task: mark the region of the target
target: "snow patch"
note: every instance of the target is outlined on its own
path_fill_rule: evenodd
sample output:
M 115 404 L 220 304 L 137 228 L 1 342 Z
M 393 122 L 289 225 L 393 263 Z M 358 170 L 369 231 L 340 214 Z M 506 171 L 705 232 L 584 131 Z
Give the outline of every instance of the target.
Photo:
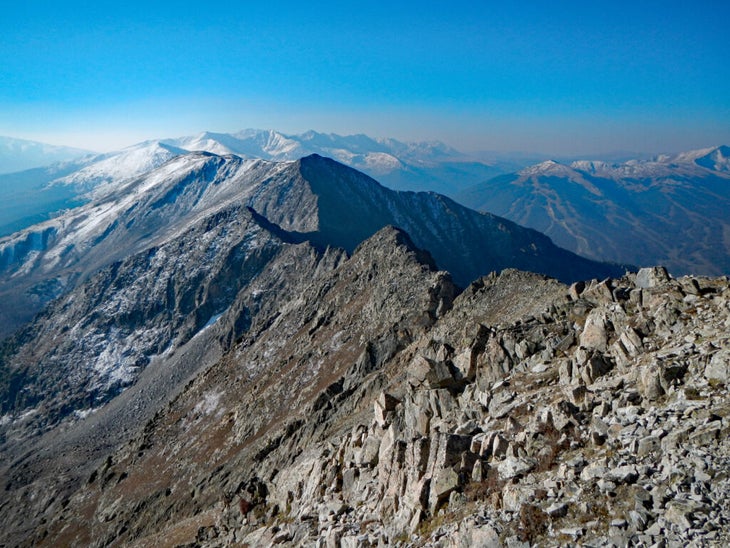
M 74 417 L 79 420 L 82 420 L 91 415 L 97 412 L 100 408 L 101 407 L 98 407 L 94 408 L 86 409 L 82 410 L 78 410 L 74 411 Z
M 203 327 L 202 326 L 201 332 L 205 330 L 213 325 L 222 317 L 223 313 L 219 313 L 214 315 L 213 315 Z
M 223 394 L 217 391 L 215 392 L 209 392 L 203 395 L 203 399 L 195 405 L 193 412 L 198 415 L 211 415 L 215 413 L 217 416 L 221 416 L 224 410 L 220 408 L 220 401 Z
M 21 414 L 15 422 L 22 422 L 30 418 L 34 415 L 38 413 L 40 411 L 36 408 L 32 408 Z

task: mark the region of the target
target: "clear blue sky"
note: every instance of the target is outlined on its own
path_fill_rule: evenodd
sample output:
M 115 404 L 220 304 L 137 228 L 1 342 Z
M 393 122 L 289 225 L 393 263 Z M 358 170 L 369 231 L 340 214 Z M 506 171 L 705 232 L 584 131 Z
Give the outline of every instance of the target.
M 228 132 L 250 127 L 275 129 L 293 133 L 309 129 L 346 134 L 355 133 L 411 139 L 441 139 L 461 149 L 525 150 L 556 154 L 583 154 L 621 150 L 649 152 L 674 151 L 730 142 L 730 4 L 727 0 L 680 2 L 546 2 L 433 1 L 403 2 L 202 1 L 26 2 L 6 3 L 0 15 L 0 134 L 103 150 L 124 146 L 144 139 L 192 134 L 205 130 Z

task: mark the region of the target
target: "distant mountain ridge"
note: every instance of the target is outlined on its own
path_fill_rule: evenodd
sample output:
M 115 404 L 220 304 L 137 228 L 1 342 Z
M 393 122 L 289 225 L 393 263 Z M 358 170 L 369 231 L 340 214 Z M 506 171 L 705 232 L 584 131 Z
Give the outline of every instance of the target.
M 439 141 L 406 143 L 393 139 L 376 139 L 363 134 L 345 136 L 308 131 L 298 135 L 289 135 L 273 130 L 248 129 L 232 134 L 205 132 L 197 135 L 173 139 L 165 139 L 160 142 L 189 150 L 199 150 L 222 154 L 235 154 L 243 157 L 260 158 L 275 161 L 293 160 L 315 153 L 328 156 L 352 167 L 359 167 L 349 162 L 357 162 L 363 165 L 372 165 L 388 171 L 395 165 L 401 165 L 405 162 L 425 165 L 445 160 L 470 160 L 468 156 Z
M 0 174 L 9 173 L 47 166 L 53 163 L 75 159 L 92 154 L 91 151 L 70 147 L 53 145 L 29 140 L 10 137 L 0 136 Z
M 197 150 L 223 154 L 234 154 L 247 158 L 260 158 L 275 161 L 293 160 L 313 154 L 329 157 L 374 177 L 383 184 L 397 190 L 430 190 L 451 196 L 460 189 L 497 174 L 507 172 L 517 164 L 512 161 L 506 162 L 496 161 L 486 162 L 459 151 L 441 142 L 402 142 L 392 138 L 378 139 L 362 134 L 345 136 L 308 131 L 298 135 L 286 134 L 272 130 L 247 129 L 233 134 L 205 132 L 194 136 L 162 140 L 161 143 L 193 151 Z
M 665 264 L 675 273 L 721 274 L 730 272 L 726 214 L 728 201 L 729 147 L 721 146 L 646 159 L 612 162 L 596 160 L 546 161 L 525 168 L 521 161 L 484 164 L 440 142 L 405 143 L 392 139 L 374 139 L 365 135 L 342 136 L 311 131 L 298 135 L 287 135 L 277 131 L 252 129 L 230 134 L 206 132 L 194 136 L 141 143 L 117 152 L 94 156 L 16 174 L 0 175 L 0 237 L 56 216 L 67 209 L 87 202 L 115 187 L 126 184 L 176 157 L 195 151 L 287 162 L 312 154 L 329 157 L 369 175 L 390 188 L 405 190 L 433 190 L 450 197 L 471 208 L 491 212 L 547 234 L 560 246 L 591 258 L 638 265 Z
M 88 202 L 100 186 L 122 184 L 155 168 L 174 157 L 193 151 L 209 152 L 220 155 L 232 154 L 247 159 L 264 159 L 274 161 L 290 161 L 312 154 L 330 157 L 373 177 L 390 188 L 401 190 L 430 190 L 452 196 L 460 189 L 523 165 L 512 161 L 487 163 L 474 159 L 440 142 L 405 143 L 392 139 L 374 139 L 363 135 L 341 136 L 310 131 L 300 135 L 285 135 L 277 131 L 248 129 L 234 134 L 204 132 L 194 136 L 146 141 L 115 152 L 85 156 L 76 160 L 23 172 L 0 175 L 0 237 L 49 218 L 68 207 Z
M 672 155 L 663 155 L 650 160 L 636 160 L 620 163 L 593 161 L 576 161 L 566 164 L 548 160 L 513 173 L 499 176 L 457 194 L 457 200 L 469 207 L 494 213 L 545 233 L 561 246 L 586 256 L 641 265 L 664 264 L 675 274 L 687 273 L 713 275 L 730 274 L 730 147 L 720 146 Z
M 441 268 L 449 269 L 459 284 L 466 285 L 473 279 L 494 270 L 515 267 L 541 272 L 567 281 L 584 278 L 600 277 L 623 272 L 622 268 L 589 261 L 554 246 L 547 237 L 498 217 L 470 210 L 445 197 L 432 193 L 397 192 L 383 187 L 370 177 L 335 161 L 314 155 L 292 162 L 271 162 L 264 160 L 246 160 L 234 155 L 221 156 L 207 152 L 195 152 L 175 156 L 156 169 L 126 182 L 96 186 L 93 201 L 55 218 L 0 240 L 0 297 L 5 304 L 5 333 L 42 308 L 47 301 L 67 291 L 103 267 L 171 240 L 193 223 L 231 208 L 250 208 L 286 238 L 307 239 L 322 247 L 337 246 L 350 251 L 385 225 L 395 225 L 408 232 L 418 246 L 428 250 Z

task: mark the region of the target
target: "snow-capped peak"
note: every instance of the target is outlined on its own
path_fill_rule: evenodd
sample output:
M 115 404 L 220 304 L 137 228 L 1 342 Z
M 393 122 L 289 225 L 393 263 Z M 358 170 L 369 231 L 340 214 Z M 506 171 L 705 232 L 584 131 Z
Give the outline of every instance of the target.
M 717 147 L 710 147 L 701 149 L 683 152 L 672 156 L 668 155 L 663 155 L 659 157 L 661 161 L 669 163 L 686 163 L 693 162 L 712 153 Z
M 546 175 L 557 175 L 562 176 L 574 174 L 574 170 L 570 167 L 551 160 L 547 160 L 525 168 L 518 173 L 523 176 Z
M 584 172 L 578 170 L 571 166 L 565 165 L 552 160 L 548 160 L 526 168 L 517 173 L 520 175 L 520 180 L 535 180 L 544 177 L 563 178 L 581 186 L 593 194 L 599 196 L 602 194 L 599 188 L 593 183 L 586 178 Z
M 724 145 L 711 147 L 688 151 L 672 155 L 665 154 L 657 156 L 652 163 L 668 165 L 678 165 L 697 166 L 714 171 L 721 172 L 726 172 L 730 171 L 730 148 Z
M 133 179 L 158 167 L 178 155 L 186 153 L 186 151 L 158 141 L 148 141 L 124 149 L 116 153 L 107 154 L 96 157 L 89 165 L 70 175 L 57 180 L 50 184 L 74 185 L 84 190 L 89 190 L 105 183 L 119 183 Z
M 607 162 L 602 161 L 584 160 L 580 160 L 578 161 L 574 161 L 569 165 L 574 169 L 584 171 L 590 173 L 597 173 L 606 171 L 611 169 L 612 165 Z
M 696 164 L 711 170 L 722 172 L 730 172 L 730 147 L 722 145 L 714 148 L 707 154 L 696 159 L 695 162 Z
M 175 143 L 182 149 L 190 151 L 202 151 L 209 152 L 220 155 L 232 154 L 233 152 L 230 148 L 223 143 L 220 135 L 215 134 L 208 132 L 204 132 L 196 136 L 182 139 L 179 143 Z

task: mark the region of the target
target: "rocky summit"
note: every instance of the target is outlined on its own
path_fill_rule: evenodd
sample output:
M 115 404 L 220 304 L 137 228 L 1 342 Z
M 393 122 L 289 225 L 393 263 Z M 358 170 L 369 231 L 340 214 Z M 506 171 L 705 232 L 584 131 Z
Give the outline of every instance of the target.
M 463 290 L 400 230 L 387 226 L 358 246 L 352 254 L 303 242 L 257 241 L 270 252 L 255 277 L 236 291 L 222 316 L 184 339 L 143 369 L 135 383 L 101 407 L 88 406 L 71 421 L 56 400 L 43 401 L 66 419 L 46 430 L 36 411 L 4 416 L 0 544 L 30 546 L 530 546 L 584 545 L 595 546 L 724 546 L 730 544 L 730 350 L 730 283 L 727 278 L 670 277 L 663 268 L 648 268 L 620 277 L 565 284 L 544 276 L 511 269 L 481 277 Z M 219 294 L 213 282 L 198 295 L 200 303 Z M 179 330 L 198 321 L 180 314 Z M 156 319 L 163 311 L 152 309 L 143 312 Z M 71 303 L 54 305 L 73 314 Z

